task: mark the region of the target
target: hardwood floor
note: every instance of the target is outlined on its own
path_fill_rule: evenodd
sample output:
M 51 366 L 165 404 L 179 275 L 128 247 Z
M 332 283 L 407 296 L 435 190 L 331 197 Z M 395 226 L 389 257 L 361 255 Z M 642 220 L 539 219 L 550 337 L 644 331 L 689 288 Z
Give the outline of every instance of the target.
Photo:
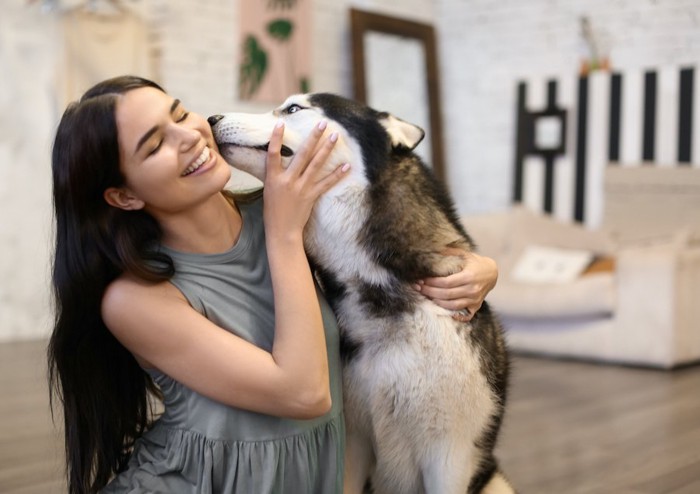
M 523 494 L 700 494 L 700 366 L 669 372 L 520 357 L 515 359 L 508 409 L 498 449 L 498 455 L 505 473 Z M 6 494 L 47 494 L 63 492 L 61 439 L 51 423 L 45 380 L 45 341 L 0 344 L 0 492 Z
M 59 432 L 54 429 L 48 403 L 48 394 L 46 380 L 46 362 L 45 355 L 46 341 L 37 341 L 0 344 L 0 492 L 4 494 L 49 494 L 65 492 L 65 484 L 62 480 L 62 439 Z M 58 425 L 63 420 L 58 414 L 56 418 Z
M 671 372 L 527 358 L 518 358 L 514 365 L 512 391 L 498 451 L 503 469 L 522 493 L 583 494 L 700 494 L 700 367 L 691 367 Z

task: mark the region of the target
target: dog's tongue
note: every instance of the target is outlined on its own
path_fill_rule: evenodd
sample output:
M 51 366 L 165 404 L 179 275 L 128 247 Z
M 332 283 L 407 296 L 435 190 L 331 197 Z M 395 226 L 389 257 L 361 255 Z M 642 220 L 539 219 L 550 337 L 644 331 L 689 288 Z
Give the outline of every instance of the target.
M 288 157 L 293 156 L 294 152 L 288 147 L 284 145 L 282 145 L 281 150 L 281 155 L 284 157 Z M 267 150 L 269 146 L 269 141 L 266 145 L 256 146 L 256 149 L 260 149 L 266 151 L 268 151 Z

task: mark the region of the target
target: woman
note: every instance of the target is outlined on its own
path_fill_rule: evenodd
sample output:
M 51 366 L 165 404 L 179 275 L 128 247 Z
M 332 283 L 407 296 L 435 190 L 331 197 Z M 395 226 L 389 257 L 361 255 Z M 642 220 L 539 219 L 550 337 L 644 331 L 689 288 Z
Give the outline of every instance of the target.
M 56 245 L 53 279 L 56 303 L 56 321 L 49 348 L 50 380 L 64 407 L 69 492 L 251 492 L 341 492 L 344 432 L 337 328 L 329 307 L 317 291 L 303 248 L 302 231 L 317 198 L 341 179 L 350 165 L 342 164 L 327 176 L 320 171 L 337 138 L 319 125 L 285 170 L 279 158 L 284 126 L 278 125 L 270 139 L 264 191 L 236 197 L 222 191 L 232 172 L 218 153 L 209 125 L 152 82 L 132 76 L 100 82 L 66 110 L 57 131 L 52 158 L 56 223 Z M 444 307 L 466 309 L 473 313 L 495 282 L 496 272 L 492 261 L 474 256 L 461 274 L 422 283 L 418 288 Z M 153 395 L 162 398 L 164 411 L 153 424 Z

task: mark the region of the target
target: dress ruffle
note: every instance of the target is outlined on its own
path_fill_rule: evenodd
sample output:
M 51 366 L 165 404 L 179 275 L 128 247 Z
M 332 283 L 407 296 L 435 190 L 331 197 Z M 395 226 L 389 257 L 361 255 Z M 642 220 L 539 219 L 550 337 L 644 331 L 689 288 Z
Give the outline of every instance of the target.
M 236 441 L 209 438 L 195 431 L 168 428 L 157 424 L 137 442 L 127 470 L 120 473 L 101 493 L 166 493 L 189 494 L 241 493 L 270 494 L 291 493 L 295 494 L 312 493 L 324 494 L 342 491 L 342 457 L 321 456 L 320 451 L 338 451 L 334 445 L 344 442 L 344 422 L 341 414 L 312 429 L 283 438 L 261 441 Z

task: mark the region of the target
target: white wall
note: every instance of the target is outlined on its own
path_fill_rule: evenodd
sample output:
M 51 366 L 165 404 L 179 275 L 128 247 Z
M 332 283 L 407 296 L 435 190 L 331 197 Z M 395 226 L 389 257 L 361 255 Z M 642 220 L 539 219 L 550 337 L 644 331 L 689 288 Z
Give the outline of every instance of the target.
M 55 25 L 32 9 L 25 8 L 22 0 L 3 2 L 3 13 L 0 20 L 0 149 L 0 340 L 28 337 L 45 334 L 50 323 L 48 274 L 51 213 L 51 185 L 49 159 L 50 139 L 57 118 L 51 92 L 54 79 L 52 63 L 55 53 Z
M 237 92 L 237 74 L 234 62 L 239 58 L 237 13 L 240 0 L 210 0 L 206 2 L 196 2 L 189 0 L 159 0 L 152 3 L 147 14 L 153 18 L 163 41 L 163 81 L 168 91 L 175 94 L 195 110 L 204 114 L 213 113 L 232 108 L 243 111 L 265 111 L 273 105 L 243 104 L 235 99 Z M 425 22 L 433 22 L 433 2 L 429 0 L 407 0 L 400 2 L 389 0 L 312 0 L 314 39 L 312 56 L 314 71 L 312 91 L 329 91 L 349 95 L 352 90 L 350 55 L 349 8 L 354 7 L 413 19 Z
M 440 31 L 445 133 L 449 181 L 461 211 L 486 211 L 505 208 L 510 204 L 512 171 L 514 164 L 516 81 L 524 77 L 545 79 L 554 76 L 573 76 L 578 73 L 582 45 L 579 26 L 580 15 L 588 16 L 595 27 L 607 35 L 613 69 L 652 68 L 669 65 L 700 64 L 700 1 L 693 0 L 442 0 L 437 3 L 436 18 Z
M 577 71 L 579 55 L 578 16 L 587 13 L 595 25 L 607 30 L 611 39 L 613 65 L 621 67 L 654 66 L 669 63 L 697 63 L 700 59 L 700 3 L 696 0 L 407 0 L 398 3 L 392 0 L 314 0 L 313 89 L 351 94 L 350 40 L 348 10 L 351 6 L 436 24 L 439 41 L 448 178 L 461 212 L 506 208 L 509 202 L 514 136 L 515 81 L 521 76 L 567 74 Z M 0 163 L 0 340 L 45 336 L 50 331 L 49 275 L 51 224 L 49 149 L 51 137 L 58 115 L 51 96 L 57 39 L 51 14 L 40 13 L 40 1 L 30 7 L 25 0 L 5 0 L 0 25 Z M 127 3 L 151 21 L 160 39 L 162 55 L 161 82 L 192 109 L 205 115 L 235 108 L 246 111 L 263 111 L 269 107 L 236 102 L 237 19 L 238 0 L 142 0 Z M 9 63 L 15 68 L 6 72 Z

